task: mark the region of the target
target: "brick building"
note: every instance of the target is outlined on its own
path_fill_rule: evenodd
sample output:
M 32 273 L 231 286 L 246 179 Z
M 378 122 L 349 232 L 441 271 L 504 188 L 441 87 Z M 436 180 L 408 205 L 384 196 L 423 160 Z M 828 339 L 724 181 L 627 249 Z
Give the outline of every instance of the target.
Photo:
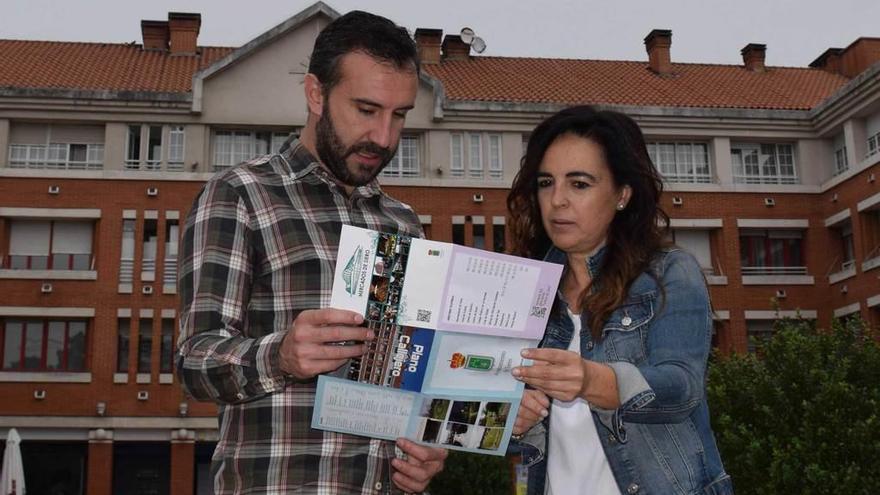
M 198 14 L 169 13 L 167 21 L 141 21 L 142 44 L 80 43 L 0 40 L 0 394 L 0 434 L 15 426 L 23 437 L 30 493 L 45 493 L 54 485 L 74 493 L 209 493 L 209 458 L 216 436 L 215 406 L 184 398 L 172 372 L 177 320 L 176 271 L 178 230 L 196 192 L 210 175 L 253 155 L 270 152 L 306 122 L 306 109 L 300 85 L 316 32 L 338 13 L 319 2 L 240 47 L 202 47 L 197 42 L 201 20 Z M 799 314 L 823 325 L 854 314 L 880 325 L 880 63 L 880 38 L 860 38 L 844 49 L 829 48 L 807 68 L 766 67 L 764 45 L 746 44 L 741 65 L 689 64 L 673 59 L 670 31 L 654 30 L 644 39 L 648 61 L 567 60 L 478 56 L 457 36 L 420 28 L 414 32 L 425 64 L 416 107 L 410 114 L 398 154 L 380 178 L 386 190 L 416 208 L 430 238 L 498 250 L 506 246 L 505 198 L 530 131 L 544 116 L 572 103 L 590 103 L 625 111 L 641 123 L 655 161 L 667 180 L 663 205 L 672 217 L 675 241 L 695 253 L 706 273 L 716 311 L 716 343 L 722 350 L 748 351 L 748 336 L 770 333 L 775 300 L 781 315 Z

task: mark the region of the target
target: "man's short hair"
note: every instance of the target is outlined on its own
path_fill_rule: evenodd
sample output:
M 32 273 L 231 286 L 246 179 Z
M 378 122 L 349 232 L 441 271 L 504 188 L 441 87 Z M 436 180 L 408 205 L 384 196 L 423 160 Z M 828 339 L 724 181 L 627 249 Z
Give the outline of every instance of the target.
M 413 70 L 418 73 L 420 66 L 417 47 L 405 28 L 399 26 L 386 18 L 362 11 L 351 11 L 328 24 L 317 37 L 310 59 L 308 72 L 316 76 L 326 95 L 339 81 L 341 76 L 339 68 L 341 58 L 346 54 L 361 51 L 380 61 L 390 63 L 400 69 Z

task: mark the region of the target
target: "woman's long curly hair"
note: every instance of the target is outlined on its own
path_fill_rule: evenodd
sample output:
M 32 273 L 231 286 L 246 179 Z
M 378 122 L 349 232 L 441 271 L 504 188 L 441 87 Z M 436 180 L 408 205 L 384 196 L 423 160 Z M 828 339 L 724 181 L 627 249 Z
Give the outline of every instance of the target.
M 649 157 L 641 130 L 631 118 L 621 113 L 596 109 L 590 106 L 577 106 L 563 110 L 548 118 L 536 127 L 529 140 L 526 152 L 507 199 L 514 255 L 542 259 L 552 244 L 543 225 L 537 197 L 537 180 L 539 168 L 550 145 L 561 135 L 572 134 L 592 141 L 601 146 L 616 187 L 629 186 L 632 190 L 630 199 L 625 209 L 617 212 L 609 228 L 606 243 L 606 252 L 593 285 L 579 296 L 580 307 L 587 311 L 591 333 L 595 340 L 601 339 L 601 330 L 611 313 L 623 303 L 630 285 L 648 266 L 654 254 L 668 243 L 669 217 L 658 204 L 663 188 L 662 178 Z

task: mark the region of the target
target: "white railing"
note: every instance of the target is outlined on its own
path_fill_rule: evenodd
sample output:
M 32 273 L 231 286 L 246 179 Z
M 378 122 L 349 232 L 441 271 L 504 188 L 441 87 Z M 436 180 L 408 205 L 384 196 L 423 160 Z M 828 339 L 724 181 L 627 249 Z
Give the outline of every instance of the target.
M 134 259 L 120 259 L 120 266 L 119 283 L 124 284 L 129 284 L 133 283 L 134 263 Z
M 772 276 L 785 275 L 807 275 L 807 267 L 803 266 L 768 266 L 750 267 L 744 266 L 742 269 L 742 275 L 746 276 L 753 275 L 768 275 Z

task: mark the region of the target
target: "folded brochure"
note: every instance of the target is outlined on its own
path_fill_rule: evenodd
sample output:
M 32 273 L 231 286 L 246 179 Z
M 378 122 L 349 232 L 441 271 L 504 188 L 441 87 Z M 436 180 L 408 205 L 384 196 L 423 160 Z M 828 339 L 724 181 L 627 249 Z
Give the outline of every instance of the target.
M 504 456 L 523 392 L 523 384 L 512 377 L 510 369 L 524 363 L 519 351 L 537 344 L 544 332 L 562 271 L 562 266 L 453 244 L 344 226 L 341 235 L 330 306 L 360 312 L 377 335 L 361 358 L 352 359 L 344 378 L 320 375 L 311 427 L 390 440 L 403 436 L 425 445 Z

